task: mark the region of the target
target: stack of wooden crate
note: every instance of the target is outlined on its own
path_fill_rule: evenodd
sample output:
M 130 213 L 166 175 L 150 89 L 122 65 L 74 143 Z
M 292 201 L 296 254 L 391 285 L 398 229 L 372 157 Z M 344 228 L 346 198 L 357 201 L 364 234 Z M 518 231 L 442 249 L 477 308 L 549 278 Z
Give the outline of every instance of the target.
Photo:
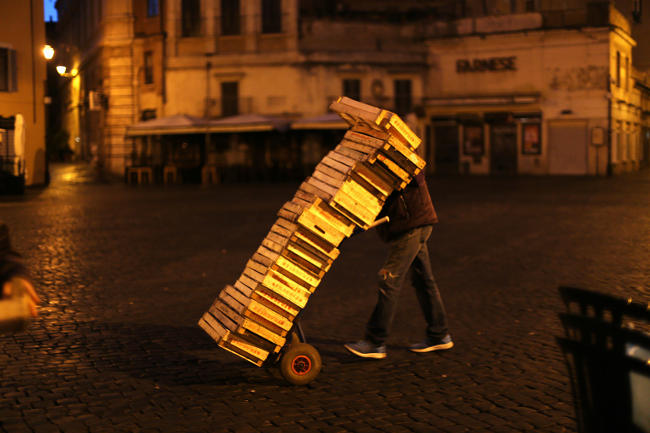
M 200 319 L 199 324 L 220 346 L 259 366 L 279 352 L 283 348 L 294 321 L 339 254 L 338 245 L 357 228 L 367 229 L 374 223 L 388 196 L 395 190 L 403 189 L 426 164 L 415 152 L 421 141 L 396 114 L 342 96 L 329 107 L 342 116 L 351 126 L 340 143 L 322 159 L 311 176 L 302 183 L 294 197 L 279 210 L 277 219 L 235 283 L 225 287 L 211 307 Z

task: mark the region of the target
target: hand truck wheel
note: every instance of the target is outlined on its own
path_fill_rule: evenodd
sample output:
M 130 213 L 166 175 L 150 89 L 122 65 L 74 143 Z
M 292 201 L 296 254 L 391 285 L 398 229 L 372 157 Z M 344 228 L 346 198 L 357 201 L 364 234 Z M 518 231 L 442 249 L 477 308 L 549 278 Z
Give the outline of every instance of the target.
M 306 343 L 292 343 L 281 358 L 279 367 L 281 375 L 290 383 L 296 385 L 306 385 L 315 379 L 318 375 L 322 366 L 322 361 L 319 352 L 312 346 Z

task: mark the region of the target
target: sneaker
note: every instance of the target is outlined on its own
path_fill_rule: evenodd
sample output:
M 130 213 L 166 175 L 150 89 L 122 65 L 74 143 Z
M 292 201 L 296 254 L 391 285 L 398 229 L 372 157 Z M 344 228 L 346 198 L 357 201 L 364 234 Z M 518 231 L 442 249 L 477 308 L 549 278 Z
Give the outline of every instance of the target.
M 454 345 L 450 335 L 448 334 L 441 339 L 436 340 L 432 340 L 428 339 L 423 342 L 412 345 L 409 348 L 410 351 L 418 353 L 422 353 L 434 351 L 438 350 L 442 350 L 451 349 Z
M 378 346 L 366 340 L 362 340 L 355 343 L 345 344 L 344 346 L 347 350 L 356 355 L 360 357 L 366 358 L 381 359 L 386 358 L 386 345 L 380 345 Z

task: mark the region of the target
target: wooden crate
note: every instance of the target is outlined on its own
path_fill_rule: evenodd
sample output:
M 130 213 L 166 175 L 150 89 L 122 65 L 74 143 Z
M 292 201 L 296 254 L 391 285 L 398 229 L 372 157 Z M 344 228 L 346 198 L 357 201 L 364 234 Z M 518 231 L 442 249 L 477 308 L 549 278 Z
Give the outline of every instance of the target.
M 278 353 L 285 344 L 294 322 L 339 255 L 338 246 L 358 228 L 367 229 L 376 219 L 389 195 L 394 191 L 405 187 L 423 168 L 425 163 L 415 152 L 420 139 L 393 113 L 343 97 L 333 103 L 331 108 L 352 125 L 340 143 L 321 160 L 312 174 L 300 186 L 291 200 L 285 203 L 277 213 L 278 217 L 234 284 L 226 286 L 210 308 L 199 321 L 199 325 L 223 348 L 259 366 Z

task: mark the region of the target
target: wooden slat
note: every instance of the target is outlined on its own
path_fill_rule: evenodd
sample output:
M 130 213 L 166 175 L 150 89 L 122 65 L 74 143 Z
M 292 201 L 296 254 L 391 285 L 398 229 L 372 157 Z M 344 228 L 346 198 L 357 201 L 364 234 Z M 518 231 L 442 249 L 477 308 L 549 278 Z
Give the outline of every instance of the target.
M 382 195 L 389 196 L 393 191 L 395 186 L 393 179 L 386 179 L 385 175 L 377 170 L 373 170 L 364 164 L 359 164 L 354 168 L 353 174 L 358 175 L 378 190 Z
M 311 292 L 306 288 L 292 281 L 288 281 L 287 278 L 273 271 L 271 271 L 266 275 L 263 283 L 264 287 L 269 289 L 301 308 L 304 308 Z
M 402 181 L 407 183 L 410 182 L 411 176 L 405 171 L 401 168 L 393 161 L 389 158 L 380 153 L 381 154 L 377 154 L 377 160 L 384 164 L 386 167 L 400 179 L 402 179 Z
M 286 228 L 279 226 L 276 220 L 276 223 L 271 227 L 270 232 L 274 233 L 284 238 L 289 238 L 291 234 L 291 231 L 286 229 Z
M 332 168 L 325 164 L 319 163 L 316 167 L 314 173 L 321 172 L 334 179 L 341 181 L 345 180 L 348 174 Z
M 251 260 L 252 260 L 268 268 L 271 264 L 275 261 L 270 258 L 266 256 L 259 252 L 258 253 L 259 249 L 258 247 L 258 251 L 255 252 L 251 258 Z
M 332 152 L 336 153 L 357 161 L 364 161 L 368 159 L 368 155 L 348 148 L 337 145 L 337 146 Z
M 345 176 L 349 174 L 351 170 L 352 166 L 348 166 L 333 158 L 328 154 L 323 158 L 319 164 L 319 166 L 325 166 L 340 173 Z
M 247 316 L 251 312 L 263 318 L 269 322 L 286 331 L 290 330 L 293 324 L 288 319 L 256 301 L 251 300 L 246 311 Z
M 257 365 L 261 365 L 260 361 L 264 361 L 268 356 L 269 352 L 263 349 L 256 346 L 250 342 L 243 338 L 235 336 L 237 334 L 230 334 L 229 336 L 230 338 L 226 341 L 222 341 L 223 346 L 236 353 L 241 354 L 242 351 L 252 358 L 250 361 Z
M 408 127 L 400 117 L 393 113 L 390 113 L 379 120 L 379 124 L 391 134 L 398 137 L 406 144 L 415 150 L 420 145 L 422 140 Z
M 344 136 L 344 140 L 347 140 L 361 144 L 368 148 L 371 152 L 383 146 L 386 141 L 352 130 L 348 130 Z
M 214 340 L 218 342 L 228 331 L 224 328 L 208 313 L 204 313 L 198 323 L 201 328 Z
M 242 275 L 243 275 L 247 277 L 257 283 L 261 282 L 263 280 L 264 274 L 260 273 L 253 269 L 249 267 L 245 267 Z
M 237 280 L 232 286 L 245 296 L 250 297 L 253 291 L 253 288 L 248 287 L 239 280 Z
M 339 250 L 329 243 L 323 240 L 321 237 L 315 236 L 310 232 L 304 229 L 300 229 L 294 233 L 294 236 L 298 238 L 307 243 L 315 248 L 319 251 L 325 254 L 333 260 L 337 258 L 339 254 Z
M 340 191 L 333 200 L 332 205 L 337 208 L 343 208 L 357 220 L 360 220 L 364 223 L 360 225 L 364 227 L 374 222 L 376 215 L 370 211 L 358 201 L 344 192 Z
M 350 128 L 353 131 L 359 132 L 373 137 L 383 141 L 389 140 L 390 135 L 387 131 L 379 129 L 377 126 L 373 127 L 367 124 L 363 123 L 358 123 Z
M 249 260 L 245 266 L 249 267 L 260 274 L 263 275 L 268 271 L 268 266 L 264 265 L 253 260 Z
M 410 161 L 414 165 L 421 169 L 425 168 L 426 161 L 417 154 L 415 150 L 411 148 L 396 137 L 390 136 L 388 141 L 391 146 L 398 152 Z
M 337 152 L 331 151 L 325 156 L 328 158 L 330 158 L 335 161 L 348 167 L 354 167 L 357 163 L 357 161 L 342 154 Z
M 269 348 L 269 351 L 277 352 L 286 342 L 286 338 L 275 333 L 270 330 L 259 323 L 252 320 L 248 318 L 245 318 L 242 324 L 242 328 L 269 342 L 276 347 Z M 251 335 L 247 333 L 244 335 L 248 336 Z M 258 346 L 265 347 L 263 344 Z
M 288 243 L 287 247 L 283 253 L 282 256 L 286 258 L 292 262 L 311 275 L 313 275 L 317 278 L 322 279 L 325 273 L 322 268 L 315 264 L 307 258 L 305 258 L 301 251 L 296 249 L 295 247 Z
M 300 185 L 299 190 L 304 192 L 308 194 L 312 194 L 317 197 L 327 201 L 334 195 L 330 192 L 328 192 L 317 187 L 317 186 L 310 183 L 306 180 Z
M 335 195 L 337 191 L 337 188 L 335 188 L 317 179 L 312 176 L 309 176 L 306 182 L 309 184 L 313 185 L 326 193 L 331 196 Z
M 300 311 L 300 308 L 296 306 L 291 302 L 290 302 L 283 297 L 262 285 L 253 295 L 253 299 L 271 308 L 275 308 L 275 311 L 285 316 L 290 320 L 294 320 L 294 319 Z
M 334 227 L 326 220 L 314 212 L 303 212 L 303 214 L 299 217 L 298 222 L 304 227 L 336 247 L 340 244 L 345 237 L 345 234 L 341 232 Z
M 347 237 L 351 236 L 354 230 L 354 222 L 350 220 L 347 216 L 343 215 L 334 208 L 330 206 L 327 202 L 321 201 L 317 201 L 309 210 L 325 220 L 337 230 L 344 234 Z
M 345 138 L 338 144 L 337 148 L 350 149 L 363 154 L 367 155 L 371 154 L 377 150 L 377 148 Z M 359 135 L 361 134 L 356 134 Z
M 303 268 L 296 263 L 283 256 L 279 257 L 274 266 L 287 272 L 296 277 L 300 280 L 303 281 L 312 287 L 316 287 L 321 282 L 319 277 L 313 275 L 309 270 Z

